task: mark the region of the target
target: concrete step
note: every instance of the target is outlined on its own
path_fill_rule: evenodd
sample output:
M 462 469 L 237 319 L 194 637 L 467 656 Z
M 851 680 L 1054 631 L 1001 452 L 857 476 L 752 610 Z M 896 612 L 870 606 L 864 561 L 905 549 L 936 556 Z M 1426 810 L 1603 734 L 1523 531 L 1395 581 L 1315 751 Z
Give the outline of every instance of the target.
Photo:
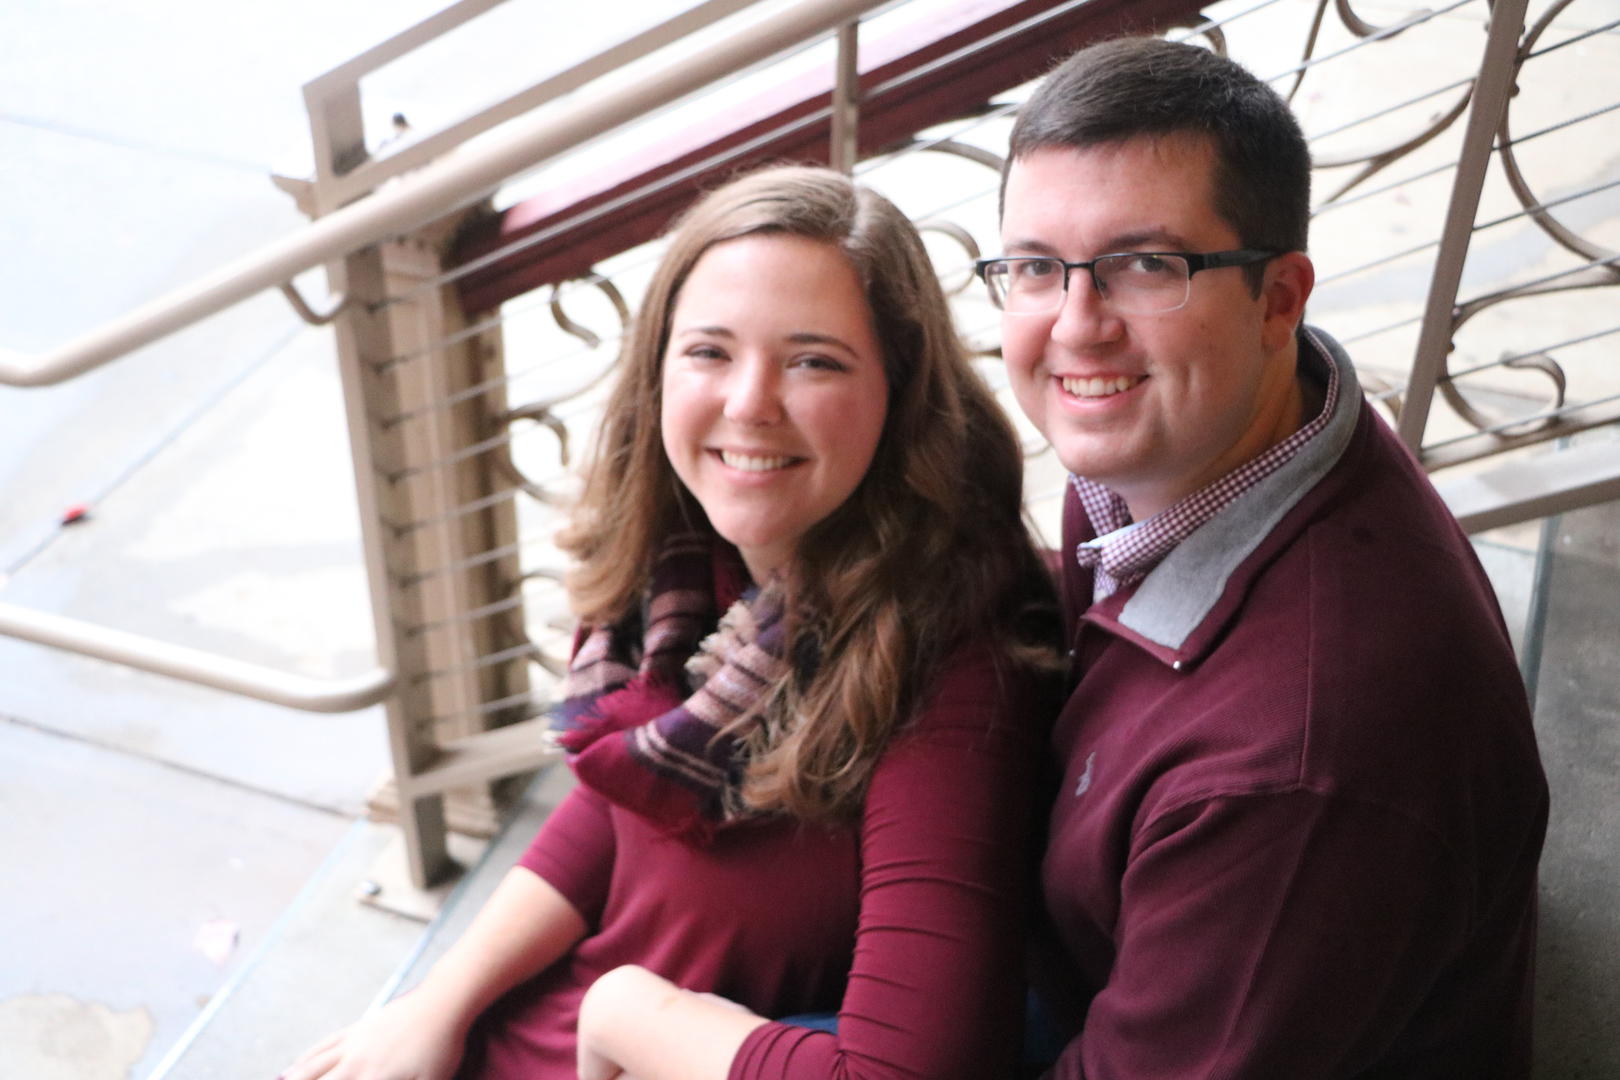
M 493 841 L 481 842 L 452 834 L 452 854 L 468 869 L 454 881 L 424 893 L 412 890 L 404 880 L 404 853 L 397 828 L 358 820 L 274 927 L 147 1080 L 217 1080 L 221 1077 L 272 1077 L 312 1044 L 417 981 L 456 937 L 525 848 L 542 821 L 573 783 L 566 769 L 550 769 L 536 776 Z

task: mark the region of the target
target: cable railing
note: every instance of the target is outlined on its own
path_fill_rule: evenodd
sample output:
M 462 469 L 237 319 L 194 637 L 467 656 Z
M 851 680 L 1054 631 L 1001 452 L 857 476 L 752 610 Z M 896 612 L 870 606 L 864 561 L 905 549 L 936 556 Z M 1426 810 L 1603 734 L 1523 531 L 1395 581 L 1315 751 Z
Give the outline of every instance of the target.
M 1347 0 L 1226 0 L 1210 4 L 1084 0 L 821 2 L 787 5 L 726 34 L 742 0 L 711 0 L 602 54 L 642 64 L 678 31 L 722 35 L 702 55 L 592 93 L 552 100 L 532 87 L 475 118 L 370 160 L 353 152 L 367 143 L 355 97 L 359 77 L 499 2 L 465 0 L 306 88 L 317 145 L 317 173 L 301 201 L 317 218 L 306 231 L 42 359 L 0 362 L 0 381 L 32 386 L 83 371 L 318 264 L 329 267 L 331 322 L 345 390 L 381 667 L 357 685 L 277 688 L 280 701 L 384 702 L 395 781 L 373 799 L 374 813 L 399 819 L 418 882 L 445 870 L 444 830 L 491 814 L 490 782 L 551 760 L 537 731 L 570 642 L 560 554 L 545 539 L 565 505 L 578 450 L 592 436 L 633 299 L 660 253 L 654 235 L 706 182 L 784 151 L 825 160 L 841 145 L 859 147 L 858 177 L 896 200 L 924 229 L 965 337 L 1022 433 L 1028 453 L 1028 503 L 1052 540 L 1064 472 L 1012 403 L 997 358 L 999 318 L 970 285 L 972 258 L 999 245 L 995 205 L 1006 135 L 1027 84 L 1073 46 L 1135 26 L 1223 49 L 1292 95 L 1325 176 L 1346 177 L 1316 211 L 1319 287 L 1309 317 L 1353 348 L 1366 388 L 1429 469 L 1512 456 L 1509 487 L 1467 482 L 1465 522 L 1474 528 L 1620 494 L 1620 467 L 1550 465 L 1555 439 L 1620 421 L 1614 360 L 1616 257 L 1551 217 L 1577 215 L 1587 233 L 1608 236 L 1620 218 L 1608 200 L 1620 179 L 1594 147 L 1611 146 L 1617 106 L 1527 107 L 1550 51 L 1602 66 L 1620 47 L 1612 27 L 1580 27 L 1541 48 L 1569 0 L 1530 13 L 1523 0 L 1460 0 L 1367 23 Z M 796 74 L 727 128 L 706 116 L 673 141 L 677 149 L 545 189 L 543 208 L 488 206 L 512 182 L 579 146 L 786 51 L 853 49 L 851 25 L 879 10 L 901 29 L 814 75 Z M 1451 59 L 1396 82 L 1367 77 L 1387 50 L 1412 48 Z M 557 89 L 613 67 L 598 56 L 538 85 Z M 1559 190 L 1532 196 L 1516 153 L 1538 174 L 1561 168 Z M 1548 320 L 1502 318 L 1514 302 L 1559 305 Z M 0 632 L 29 636 L 29 617 L 0 607 Z M 89 652 L 71 624 L 50 643 Z M 913 5 L 926 12 L 927 34 L 900 18 Z M 1508 136 L 1513 110 L 1522 110 L 1529 135 Z M 197 656 L 187 677 L 204 683 L 210 658 Z M 1500 266 L 1499 243 L 1529 254 Z M 120 662 L 147 664 L 136 641 Z M 1339 150 L 1353 136 L 1371 146 Z

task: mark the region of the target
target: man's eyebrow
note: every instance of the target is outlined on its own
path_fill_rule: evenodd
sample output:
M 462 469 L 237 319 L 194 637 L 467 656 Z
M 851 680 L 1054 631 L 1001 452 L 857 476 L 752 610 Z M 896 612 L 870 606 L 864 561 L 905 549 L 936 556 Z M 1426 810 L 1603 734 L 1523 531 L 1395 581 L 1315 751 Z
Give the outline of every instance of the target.
M 1089 256 L 1094 258 L 1099 255 L 1145 250 L 1168 251 L 1191 250 L 1191 245 L 1181 236 L 1167 229 L 1149 228 L 1120 233 L 1110 237 L 1100 249 Z M 1005 253 L 1012 254 L 1059 258 L 1065 258 L 1064 254 L 1051 244 L 1044 241 L 1032 239 L 1022 239 L 1006 242 Z
M 1008 242 L 1003 249 L 1008 253 L 1041 256 L 1060 257 L 1055 247 L 1040 240 L 1027 239 L 1029 240 L 1016 240 Z
M 1116 235 L 1109 240 L 1108 252 L 1126 252 L 1136 250 L 1160 250 L 1181 251 L 1188 250 L 1190 246 L 1185 238 L 1169 230 L 1156 228 L 1133 231 Z

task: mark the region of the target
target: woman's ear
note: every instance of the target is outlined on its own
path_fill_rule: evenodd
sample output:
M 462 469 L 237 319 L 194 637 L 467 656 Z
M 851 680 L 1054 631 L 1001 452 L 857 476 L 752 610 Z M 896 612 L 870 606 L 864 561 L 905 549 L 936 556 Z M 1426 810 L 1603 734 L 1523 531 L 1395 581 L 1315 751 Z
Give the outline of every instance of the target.
M 1294 251 L 1274 257 L 1267 264 L 1261 297 L 1265 305 L 1264 313 L 1263 340 L 1266 347 L 1274 351 L 1287 348 L 1303 318 L 1305 306 L 1314 286 L 1315 278 L 1314 265 L 1304 252 Z

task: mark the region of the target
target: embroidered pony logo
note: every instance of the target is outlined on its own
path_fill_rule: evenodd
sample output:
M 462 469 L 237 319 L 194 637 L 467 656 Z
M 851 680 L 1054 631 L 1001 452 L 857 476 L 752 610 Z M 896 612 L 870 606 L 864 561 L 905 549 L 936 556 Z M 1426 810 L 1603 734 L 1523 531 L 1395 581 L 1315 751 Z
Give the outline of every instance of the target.
M 1083 795 L 1091 788 L 1093 773 L 1093 766 L 1096 755 L 1096 750 L 1087 756 L 1084 770 L 1076 785 L 1074 793 L 1076 797 Z

